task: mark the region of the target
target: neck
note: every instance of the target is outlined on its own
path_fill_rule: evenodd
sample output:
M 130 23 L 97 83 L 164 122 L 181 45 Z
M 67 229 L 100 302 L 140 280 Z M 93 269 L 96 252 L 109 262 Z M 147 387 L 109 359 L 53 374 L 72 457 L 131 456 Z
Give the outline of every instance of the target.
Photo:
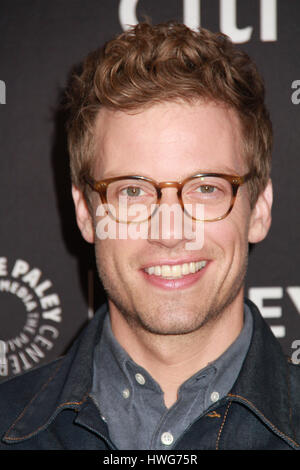
M 165 405 L 169 408 L 176 402 L 178 390 L 181 384 L 197 372 L 219 357 L 232 344 L 239 334 L 243 325 L 243 296 L 238 296 L 232 304 L 226 308 L 218 318 L 208 323 L 192 333 L 181 335 L 159 335 L 151 333 L 138 326 L 133 327 L 114 306 L 110 304 L 110 315 L 113 334 L 132 359 L 139 365 L 146 369 L 153 378 L 160 386 L 164 394 Z

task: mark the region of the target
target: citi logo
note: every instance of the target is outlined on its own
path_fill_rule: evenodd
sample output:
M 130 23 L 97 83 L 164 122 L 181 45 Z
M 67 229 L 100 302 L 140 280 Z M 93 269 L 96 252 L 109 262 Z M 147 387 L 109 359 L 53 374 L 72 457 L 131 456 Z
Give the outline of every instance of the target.
M 253 26 L 249 25 L 242 28 L 237 27 L 237 12 L 238 14 L 237 0 L 219 0 L 219 27 L 220 31 L 229 36 L 234 43 L 244 43 L 250 41 L 253 33 Z M 277 41 L 277 0 L 258 0 L 260 9 L 260 37 L 261 41 Z M 183 23 L 192 29 L 196 30 L 201 27 L 201 0 L 183 0 Z M 128 29 L 130 25 L 134 25 L 138 23 L 136 11 L 139 0 L 120 0 L 119 7 L 119 20 L 123 30 Z

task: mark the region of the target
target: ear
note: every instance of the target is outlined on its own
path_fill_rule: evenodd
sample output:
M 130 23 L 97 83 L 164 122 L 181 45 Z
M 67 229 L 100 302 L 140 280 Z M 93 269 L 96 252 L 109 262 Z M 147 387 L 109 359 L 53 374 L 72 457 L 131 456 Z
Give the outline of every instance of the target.
M 269 179 L 268 183 L 264 191 L 259 196 L 255 206 L 252 211 L 250 220 L 248 236 L 248 243 L 257 243 L 261 241 L 266 237 L 271 225 L 271 213 L 273 198 L 273 192 L 271 179 Z
M 81 190 L 79 190 L 76 186 L 72 185 L 72 195 L 75 207 L 76 217 L 77 223 L 83 237 L 87 242 L 92 243 L 94 242 L 94 236 L 93 221 L 85 199 Z

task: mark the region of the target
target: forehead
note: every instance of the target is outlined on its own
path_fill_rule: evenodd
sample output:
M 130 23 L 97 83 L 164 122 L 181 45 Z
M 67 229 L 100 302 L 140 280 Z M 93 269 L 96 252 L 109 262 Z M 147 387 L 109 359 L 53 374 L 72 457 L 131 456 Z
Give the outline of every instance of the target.
M 139 174 L 157 179 L 180 179 L 200 171 L 208 171 L 241 174 L 246 171 L 246 163 L 242 157 L 240 122 L 234 111 L 219 104 L 209 103 L 197 103 L 193 104 L 173 102 L 157 104 L 146 109 L 130 113 L 103 109 L 98 114 L 95 129 L 95 161 L 94 172 L 96 177 L 101 178 L 130 174 Z

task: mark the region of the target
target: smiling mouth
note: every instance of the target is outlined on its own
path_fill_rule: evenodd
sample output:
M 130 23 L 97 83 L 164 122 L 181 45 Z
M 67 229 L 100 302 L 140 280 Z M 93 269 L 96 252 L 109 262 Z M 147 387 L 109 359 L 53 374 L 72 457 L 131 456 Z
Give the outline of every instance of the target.
M 205 267 L 208 262 L 209 261 L 203 260 L 199 261 L 172 265 L 165 264 L 163 265 L 153 265 L 143 269 L 147 274 L 152 275 L 166 279 L 178 279 L 182 278 L 187 275 L 196 273 Z

